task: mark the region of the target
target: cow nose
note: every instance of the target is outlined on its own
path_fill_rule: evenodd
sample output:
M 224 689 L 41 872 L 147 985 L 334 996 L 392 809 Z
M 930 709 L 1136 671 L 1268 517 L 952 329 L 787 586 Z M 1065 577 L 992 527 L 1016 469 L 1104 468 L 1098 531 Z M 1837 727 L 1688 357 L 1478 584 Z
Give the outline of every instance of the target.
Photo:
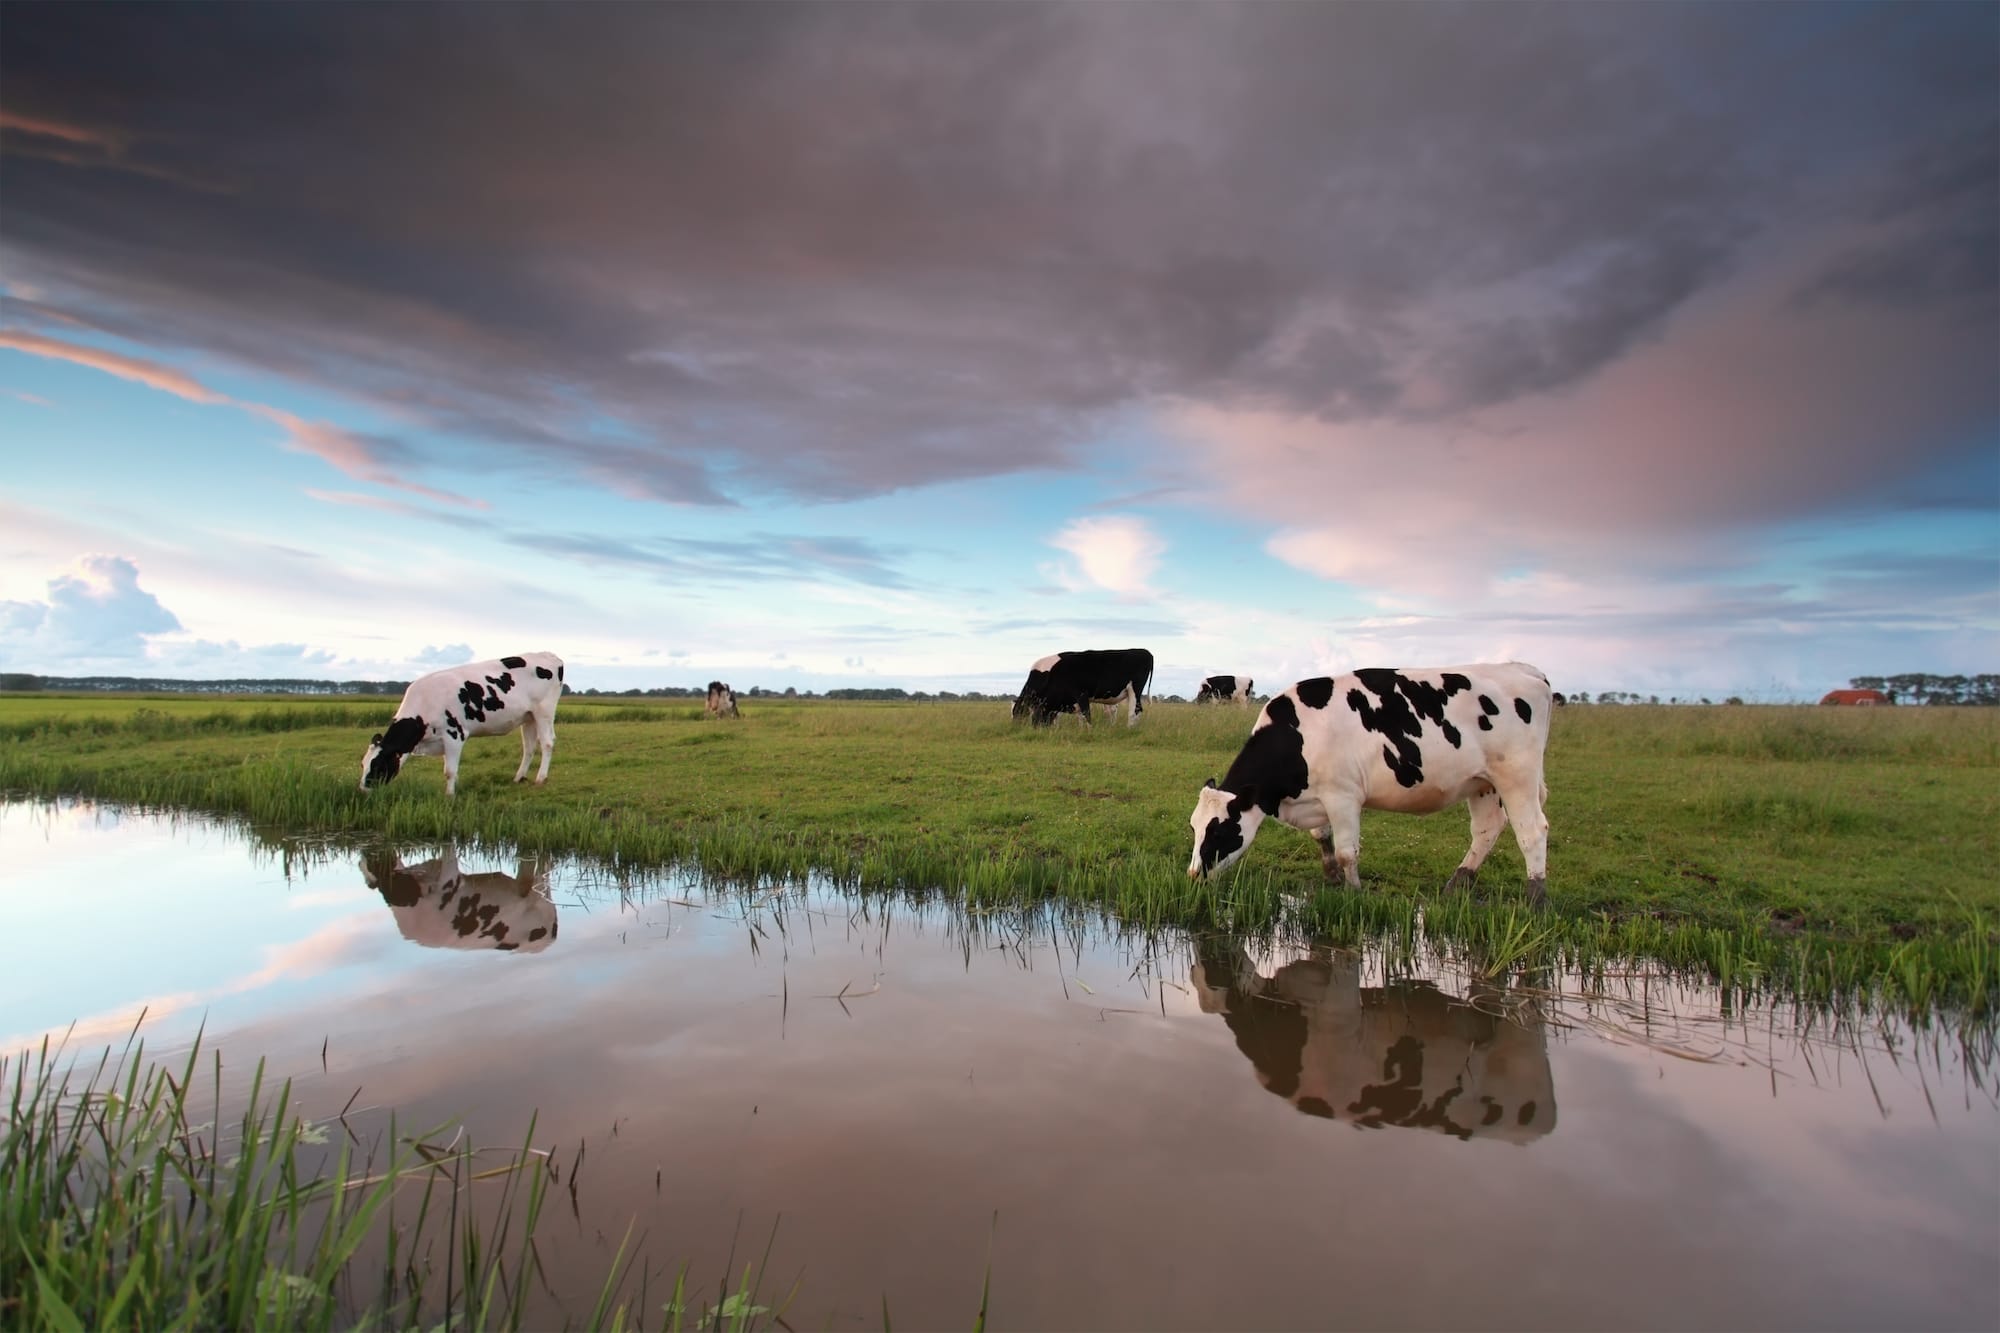
M 1190 866 L 1187 871 L 1188 878 L 1192 881 L 1198 881 L 1203 878 L 1201 868 L 1194 866 Z

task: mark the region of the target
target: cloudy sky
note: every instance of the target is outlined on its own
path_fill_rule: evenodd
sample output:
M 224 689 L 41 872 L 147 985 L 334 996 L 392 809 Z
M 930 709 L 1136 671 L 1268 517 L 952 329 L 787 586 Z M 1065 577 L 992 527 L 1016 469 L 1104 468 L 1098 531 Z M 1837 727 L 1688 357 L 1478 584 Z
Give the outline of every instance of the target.
M 572 683 L 1011 688 L 1042 653 L 1070 647 L 1152 647 L 1163 694 L 1231 669 L 1270 685 L 1351 666 L 1525 658 L 1567 689 L 1808 696 L 1862 673 L 2000 669 L 2000 8 L 1992 5 L 843 4 L 799 6 L 9 6 L 0 48 L 0 667 L 59 674 L 398 676 L 463 658 L 549 648 L 570 661 Z

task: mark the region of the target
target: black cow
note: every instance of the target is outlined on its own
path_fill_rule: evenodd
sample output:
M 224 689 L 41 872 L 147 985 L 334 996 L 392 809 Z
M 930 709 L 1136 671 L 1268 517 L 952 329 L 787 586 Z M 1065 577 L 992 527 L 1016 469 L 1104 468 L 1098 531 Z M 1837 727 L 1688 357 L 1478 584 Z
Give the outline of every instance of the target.
M 1060 713 L 1079 713 L 1086 725 L 1090 725 L 1090 705 L 1093 701 L 1113 708 L 1129 699 L 1128 726 L 1136 723 L 1153 673 L 1154 659 L 1149 649 L 1085 650 L 1052 654 L 1035 662 L 1011 712 L 1015 720 L 1030 718 L 1038 726 L 1051 725 Z
M 1227 702 L 1248 703 L 1254 682 L 1250 677 L 1233 675 L 1215 675 L 1204 678 L 1201 683 L 1194 702 Z

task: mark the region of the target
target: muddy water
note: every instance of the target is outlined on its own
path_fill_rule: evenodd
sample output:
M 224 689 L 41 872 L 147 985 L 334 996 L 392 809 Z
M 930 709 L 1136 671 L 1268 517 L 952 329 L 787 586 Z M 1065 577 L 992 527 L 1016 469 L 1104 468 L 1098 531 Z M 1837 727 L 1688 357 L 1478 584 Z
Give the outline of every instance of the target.
M 991 1247 L 994 1328 L 1989 1328 L 2000 1326 L 2000 1118 L 1990 1069 L 1941 1035 L 1760 1012 L 1724 1018 L 1711 995 L 1636 974 L 1594 997 L 1476 985 L 1447 968 L 1389 977 L 1381 960 L 1304 947 L 1277 952 L 1122 938 L 1113 926 L 1037 914 L 982 918 L 861 902 L 812 888 L 707 897 L 674 882 L 616 886 L 600 871 L 429 851 L 285 859 L 222 827 L 91 809 L 0 807 L 0 895 L 11 942 L 0 976 L 0 1036 L 8 1050 L 76 1021 L 75 1047 L 120 1037 L 142 1005 L 151 1051 L 186 1045 L 201 1022 L 235 1077 L 262 1055 L 297 1082 L 309 1116 L 400 1114 L 403 1123 L 459 1117 L 480 1144 L 513 1145 L 538 1111 L 537 1139 L 568 1161 L 583 1146 L 575 1201 L 543 1222 L 542 1259 L 579 1318 L 628 1223 L 658 1264 L 686 1262 L 711 1291 L 730 1254 L 770 1252 L 796 1327 L 879 1328 L 884 1295 L 897 1327 L 969 1327 Z

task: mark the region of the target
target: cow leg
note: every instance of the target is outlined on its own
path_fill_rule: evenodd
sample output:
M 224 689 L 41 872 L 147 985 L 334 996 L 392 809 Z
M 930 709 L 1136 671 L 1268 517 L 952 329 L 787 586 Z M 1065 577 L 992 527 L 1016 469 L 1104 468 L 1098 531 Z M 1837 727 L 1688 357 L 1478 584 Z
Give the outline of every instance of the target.
M 1137 718 L 1142 709 L 1142 698 L 1140 689 L 1136 684 L 1128 688 L 1129 698 L 1128 727 L 1136 724 Z
M 447 735 L 443 741 L 443 760 L 445 771 L 445 792 L 447 796 L 455 796 L 455 784 L 464 741 L 453 739 Z
M 1447 893 L 1472 886 L 1483 862 L 1490 853 L 1507 821 L 1506 810 L 1495 790 L 1489 788 L 1481 795 L 1472 797 L 1468 803 L 1470 809 L 1472 841 L 1467 854 L 1445 886 Z
M 1548 824 L 1543 808 L 1547 790 L 1538 771 L 1516 776 L 1501 786 L 1499 793 L 1526 864 L 1527 890 L 1532 903 L 1539 908 L 1545 901 L 1547 838 Z
M 1348 810 L 1328 806 L 1329 824 L 1311 831 L 1321 852 L 1323 871 L 1329 880 L 1339 877 L 1350 891 L 1361 889 L 1358 865 L 1360 811 L 1358 807 Z
M 535 781 L 536 786 L 543 785 L 546 781 L 551 764 L 555 738 L 552 709 L 549 714 L 537 714 L 533 720 L 536 728 L 541 755 L 539 768 Z
M 1093 727 L 1090 711 L 1090 702 L 1088 698 L 1079 700 L 1079 712 L 1084 725 L 1088 727 Z
M 521 761 L 513 782 L 519 783 L 525 779 L 534 754 L 534 738 L 533 729 L 530 724 L 534 719 L 525 720 L 519 731 L 521 742 Z

